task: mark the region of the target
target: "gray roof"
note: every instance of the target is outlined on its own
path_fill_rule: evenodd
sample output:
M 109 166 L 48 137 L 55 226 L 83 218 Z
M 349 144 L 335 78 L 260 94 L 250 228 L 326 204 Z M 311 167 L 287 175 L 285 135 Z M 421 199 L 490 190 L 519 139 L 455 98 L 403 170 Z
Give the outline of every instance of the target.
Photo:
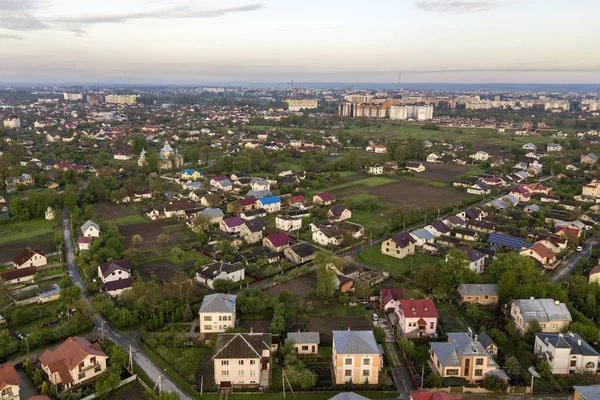
M 368 398 L 364 397 L 353 392 L 342 392 L 330 398 L 329 400 L 368 400 Z
M 497 346 L 495 343 L 489 336 L 485 331 L 482 331 L 477 337 L 478 342 L 482 344 L 486 349 L 492 344 Z
M 430 345 L 436 355 L 442 366 L 446 367 L 451 366 L 461 366 L 460 361 L 456 352 L 455 346 L 449 342 L 429 342 Z
M 593 385 L 589 386 L 574 386 L 574 389 L 582 396 L 584 400 L 595 400 L 600 399 L 600 385 Z
M 320 344 L 320 337 L 318 332 L 291 332 L 287 334 L 287 340 L 291 340 L 296 344 Z
M 100 229 L 98 225 L 92 221 L 90 220 L 88 220 L 81 228 L 82 233 L 86 233 L 85 232 L 89 227 L 93 227 L 97 230 L 100 231 Z
M 333 331 L 333 342 L 334 342 L 337 354 L 380 354 L 372 331 Z
M 200 307 L 199 312 L 221 312 L 225 313 L 230 312 L 235 312 L 236 295 L 219 293 L 217 294 L 211 294 L 205 296 Z
M 458 289 L 462 294 L 481 295 L 498 295 L 498 284 L 460 284 Z
M 537 333 L 536 336 L 545 343 L 556 348 L 572 349 L 570 351 L 570 355 L 596 356 L 600 356 L 600 354 L 594 349 L 583 339 L 578 334 L 568 333 L 570 334 L 552 333 Z
M 247 359 L 262 358 L 262 350 L 270 350 L 272 342 L 272 335 L 269 333 L 219 333 L 215 345 L 215 350 L 212 359 Z
M 554 299 L 521 299 L 515 301 L 519 306 L 525 322 L 530 322 L 534 320 L 539 322 L 560 321 L 572 321 L 571 315 L 565 303 L 560 303 L 556 304 Z
M 208 218 L 214 218 L 223 217 L 224 215 L 223 211 L 221 209 L 217 208 L 207 208 L 198 213 L 201 215 Z

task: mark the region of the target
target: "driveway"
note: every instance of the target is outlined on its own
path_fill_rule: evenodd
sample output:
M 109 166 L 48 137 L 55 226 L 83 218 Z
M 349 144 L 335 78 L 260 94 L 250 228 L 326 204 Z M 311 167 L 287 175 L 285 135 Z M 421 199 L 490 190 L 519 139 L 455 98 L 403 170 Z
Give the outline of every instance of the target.
M 138 333 L 127 332 L 127 333 L 116 330 L 98 314 L 94 314 L 92 318 L 98 332 L 103 328 L 105 337 L 110 339 L 128 351 L 131 345 L 133 359 L 154 383 L 157 381 L 159 376 L 162 376 L 162 391 L 176 392 L 181 400 L 193 400 L 176 385 L 164 373 L 144 352 L 137 344 Z M 85 286 L 75 261 L 73 243 L 71 239 L 71 233 L 69 217 L 69 210 L 66 206 L 63 211 L 63 233 L 65 245 L 65 257 L 74 283 L 82 289 L 82 298 L 88 300 L 88 296 L 85 290 Z
M 29 379 L 22 368 L 18 367 L 17 366 L 16 370 L 21 382 L 20 381 L 19 388 L 19 396 L 20 400 L 27 400 L 34 396 L 38 396 L 39 394 L 37 390 L 33 384 Z
M 575 268 L 581 259 L 585 258 L 589 258 L 594 247 L 596 247 L 600 242 L 598 239 L 592 238 L 583 244 L 583 251 L 575 253 L 569 260 L 554 271 L 551 275 L 551 279 L 554 281 L 560 281 L 566 278 Z

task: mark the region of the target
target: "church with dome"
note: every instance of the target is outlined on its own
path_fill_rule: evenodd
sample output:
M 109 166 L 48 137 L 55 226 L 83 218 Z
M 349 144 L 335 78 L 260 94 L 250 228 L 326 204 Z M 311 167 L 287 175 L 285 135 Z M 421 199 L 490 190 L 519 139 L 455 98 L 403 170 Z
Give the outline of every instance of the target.
M 160 152 L 160 161 L 161 159 L 160 169 L 171 169 L 178 168 L 182 167 L 184 163 L 183 156 L 178 153 L 177 149 L 173 149 L 167 141 L 164 146 Z M 139 157 L 138 164 L 141 167 L 147 164 L 145 159 L 146 151 L 142 150 Z

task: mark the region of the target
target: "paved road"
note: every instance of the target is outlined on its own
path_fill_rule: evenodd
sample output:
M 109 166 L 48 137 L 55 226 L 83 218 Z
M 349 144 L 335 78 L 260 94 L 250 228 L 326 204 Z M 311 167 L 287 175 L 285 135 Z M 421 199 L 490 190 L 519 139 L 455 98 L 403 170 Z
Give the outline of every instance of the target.
M 556 272 L 551 275 L 551 279 L 554 281 L 560 281 L 562 280 L 573 271 L 579 262 L 583 258 L 589 258 L 591 254 L 592 249 L 597 246 L 600 242 L 598 239 L 592 238 L 583 244 L 584 250 L 580 252 L 576 252 L 568 261 L 557 269 Z
M 131 344 L 133 359 L 154 383 L 157 381 L 159 376 L 162 375 L 162 391 L 177 392 L 181 400 L 193 400 L 189 396 L 182 391 L 174 382 L 170 380 L 156 364 L 149 358 L 137 344 L 138 333 L 126 333 L 118 331 L 114 328 L 99 315 L 96 314 L 92 316 L 96 329 L 101 330 L 103 326 L 105 336 L 121 346 L 128 351 Z M 73 243 L 71 239 L 71 234 L 69 216 L 69 210 L 66 206 L 63 211 L 63 231 L 65 246 L 66 261 L 73 279 L 74 283 L 82 289 L 82 298 L 89 300 L 83 281 L 75 261 Z

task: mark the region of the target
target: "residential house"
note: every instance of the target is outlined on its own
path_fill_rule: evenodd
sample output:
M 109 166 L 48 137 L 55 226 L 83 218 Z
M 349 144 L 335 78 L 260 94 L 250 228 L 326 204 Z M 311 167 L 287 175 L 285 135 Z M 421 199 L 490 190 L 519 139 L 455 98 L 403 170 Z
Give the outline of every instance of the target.
M 372 331 L 333 331 L 332 355 L 334 382 L 337 386 L 351 381 L 354 384 L 368 384 L 375 385 L 379 383 L 379 374 L 383 367 L 382 356 L 376 342 Z
M 589 386 L 574 386 L 574 393 L 573 400 L 596 400 L 600 399 L 600 385 L 591 385 Z
M 82 235 L 87 237 L 90 238 L 98 238 L 100 235 L 100 228 L 97 224 L 90 220 L 89 220 L 82 226 L 81 227 Z
M 479 151 L 469 156 L 471 158 L 474 160 L 479 161 L 488 161 L 490 158 L 490 154 L 484 151 Z
M 414 254 L 415 250 L 415 245 L 416 241 L 410 233 L 406 232 L 402 232 L 393 236 L 382 242 L 381 247 L 381 252 L 386 255 L 401 259 L 409 255 Z
M 401 336 L 410 337 L 425 337 L 436 333 L 438 318 L 439 316 L 434 303 L 431 299 L 405 299 L 397 301 L 396 314 L 397 320 L 396 325 L 396 329 Z
M 251 179 L 250 184 L 252 190 L 257 191 L 270 191 L 270 183 L 266 180 L 261 178 L 257 178 L 255 177 Z
M 118 150 L 120 151 L 115 151 L 113 154 L 113 159 L 118 160 L 130 160 L 134 158 L 134 156 L 130 151 L 126 150 Z
M 330 221 L 335 222 L 339 222 L 344 220 L 349 219 L 352 217 L 352 211 L 340 205 L 332 205 L 328 211 L 327 216 Z
M 531 248 L 520 250 L 520 254 L 534 259 L 540 263 L 547 268 L 551 267 L 556 261 L 556 256 L 554 252 L 550 249 L 542 242 L 536 242 Z
M 425 167 L 421 162 L 408 162 L 405 167 L 405 170 L 408 172 L 412 172 L 419 173 L 425 171 L 426 168 Z
M 126 290 L 131 289 L 133 282 L 131 271 L 131 266 L 128 260 L 123 259 L 121 260 L 117 260 L 98 265 L 98 275 L 103 284 L 106 291 L 110 296 L 117 296 Z
M 460 284 L 457 289 L 458 299 L 460 303 L 474 303 L 484 305 L 497 304 L 499 300 L 498 289 L 498 284 Z
M 491 356 L 495 356 L 499 353 L 498 352 L 499 349 L 497 345 L 484 330 L 477 335 L 477 340 L 486 350 Z
M 586 373 L 587 374 L 596 374 L 600 363 L 600 354 L 579 335 L 575 333 L 537 333 L 534 346 L 534 350 L 535 354 L 547 360 L 550 365 L 552 374 L 561 374 L 561 375 Z
M 532 151 L 536 152 L 535 151 L 537 150 L 537 146 L 535 144 L 531 143 L 527 143 L 522 146 L 522 149 Z
M 438 237 L 445 234 L 450 234 L 451 230 L 445 223 L 440 220 L 437 220 L 426 226 L 423 228 L 426 230 L 436 237 Z
M 239 231 L 240 237 L 248 244 L 252 244 L 261 242 L 263 238 L 263 232 L 266 228 L 264 220 L 260 219 L 253 220 L 244 222 Z
M 563 328 L 567 327 L 572 320 L 571 315 L 566 305 L 557 300 L 549 299 L 537 299 L 533 298 L 516 300 L 511 302 L 511 318 L 522 334 L 526 332 L 531 322 L 536 320 L 540 325 L 543 333 L 547 333 L 560 332 Z
M 387 152 L 387 147 L 384 145 L 375 145 L 373 144 L 366 147 L 366 149 L 367 152 L 373 152 L 376 154 L 383 154 Z
M 201 171 L 192 169 L 184 169 L 181 174 L 181 179 L 196 181 L 203 178 L 203 175 Z
M 268 236 L 263 239 L 263 246 L 275 252 L 280 252 L 291 245 L 291 238 L 284 232 L 279 233 L 273 234 Z
M 423 247 L 426 244 L 433 244 L 435 238 L 433 234 L 432 234 L 427 230 L 423 228 L 421 228 L 414 231 L 411 231 L 410 234 L 416 242 L 415 241 L 415 246 L 419 247 Z
M 205 296 L 199 309 L 199 326 L 202 339 L 213 333 L 225 332 L 227 329 L 234 328 L 236 323 L 236 295 L 218 293 Z
M 229 191 L 233 190 L 233 185 L 231 181 L 225 176 L 218 176 L 213 178 L 209 181 L 210 185 L 210 186 L 223 191 Z
M 553 152 L 562 151 L 562 147 L 560 144 L 554 143 L 550 143 L 548 144 L 547 145 L 547 151 L 548 153 Z
M 462 228 L 453 228 L 454 236 L 460 239 L 468 241 L 478 241 L 479 239 L 479 235 L 476 231 L 468 229 Z
M 471 185 L 467 187 L 467 193 L 472 194 L 479 195 L 483 195 L 490 194 L 491 190 L 489 186 L 484 182 L 482 180 Z
M 302 226 L 302 218 L 293 218 L 289 216 L 285 215 L 284 216 L 278 215 L 275 220 L 275 224 L 276 228 L 287 232 L 290 231 L 294 231 L 299 230 Z
M 22 251 L 19 255 L 12 259 L 13 266 L 18 269 L 29 267 L 39 267 L 47 265 L 47 258 L 42 250 L 36 249 L 31 249 L 29 246 Z
M 485 268 L 485 259 L 487 258 L 486 254 L 478 251 L 470 247 L 463 246 L 458 248 L 466 253 L 469 264 L 469 268 L 473 271 L 479 274 L 483 273 Z
M 443 156 L 438 153 L 434 152 L 428 155 L 426 159 L 426 162 L 433 163 L 442 163 L 443 161 Z
M 384 167 L 380 164 L 376 163 L 372 163 L 366 167 L 366 170 L 367 174 L 374 175 L 382 175 L 384 171 Z
M 35 273 L 37 272 L 37 267 L 33 266 L 17 269 L 9 270 L 5 272 L 0 273 L 0 280 L 4 281 L 6 284 L 16 286 L 24 285 L 33 282 Z
M 516 198 L 519 202 L 528 202 L 531 198 L 531 194 L 528 190 L 523 187 L 518 187 L 510 190 L 510 194 Z
M 405 295 L 405 290 L 401 288 L 396 288 L 392 289 L 382 288 L 380 292 L 380 299 L 381 297 L 380 304 L 382 309 L 387 313 L 393 313 L 397 310 L 398 303 Z
M 20 400 L 20 386 L 21 380 L 19 376 L 12 363 L 8 363 L 6 364 L 0 365 L 0 400 Z
M 285 256 L 288 260 L 294 264 L 300 264 L 305 263 L 313 259 L 317 250 L 317 248 L 311 244 L 305 242 L 301 242 L 290 246 L 290 247 L 283 250 Z
M 218 208 L 210 208 L 210 207 L 200 211 L 199 215 L 204 217 L 208 219 L 211 223 L 219 223 L 223 220 L 224 214 L 222 210 Z
M 318 332 L 288 332 L 286 342 L 291 341 L 294 343 L 294 347 L 298 355 L 318 355 L 318 349 L 320 342 L 320 336 Z
M 440 391 L 415 390 L 411 392 L 409 400 L 461 400 L 461 397 L 456 397 L 452 394 L 446 392 Z
M 239 282 L 245 279 L 245 268 L 241 262 L 230 263 L 225 261 L 218 261 L 201 267 L 196 272 L 195 278 L 200 283 L 214 290 L 214 280 L 227 280 L 233 282 Z
M 164 205 L 164 214 L 166 218 L 188 218 L 188 211 L 193 210 L 198 210 L 198 207 L 193 203 L 189 201 L 185 200 L 173 200 Z
M 281 201 L 279 197 L 280 196 L 268 196 L 270 197 L 265 197 L 257 200 L 257 205 L 258 207 L 263 209 L 268 213 L 272 213 L 277 212 L 281 210 Z
M 431 364 L 436 372 L 443 378 L 450 377 L 458 377 L 466 380 L 471 384 L 481 383 L 485 378 L 492 376 L 499 378 L 504 381 L 508 381 L 509 377 L 505 372 L 501 370 L 493 358 L 485 349 L 482 344 L 478 342 L 477 337 L 473 338 L 471 333 L 460 332 L 458 333 L 448 333 L 448 342 L 430 342 L 430 358 Z
M 217 385 L 223 387 L 261 387 L 265 388 L 269 387 L 271 379 L 272 353 L 271 355 L 273 341 L 271 333 L 219 333 L 216 340 L 212 359 L 214 364 L 214 378 Z
M 142 189 L 144 190 L 139 190 L 134 192 L 133 197 L 133 201 L 135 202 L 139 202 L 143 200 L 144 199 L 152 199 L 153 195 L 151 190 L 149 189 Z
M 587 154 L 581 155 L 580 162 L 582 164 L 589 165 L 593 165 L 597 162 L 598 158 L 594 153 L 591 153 Z
M 295 196 L 291 196 L 288 201 L 288 205 L 291 207 L 298 208 L 304 208 L 304 205 L 306 201 L 305 197 L 301 195 L 297 195 Z
M 220 229 L 225 232 L 230 233 L 238 233 L 246 222 L 247 221 L 240 217 L 232 217 L 223 220 L 219 224 Z
M 335 197 L 332 194 L 324 192 L 320 193 L 313 196 L 313 203 L 316 205 L 330 205 L 335 201 Z
M 589 276 L 589 283 L 597 282 L 600 283 L 600 265 L 596 266 L 590 271 Z
M 54 350 L 47 350 L 40 355 L 38 359 L 43 370 L 46 374 L 51 384 L 55 385 L 59 385 L 64 388 L 69 388 L 94 378 L 106 371 L 108 357 L 102 350 L 98 342 L 92 343 L 81 337 L 70 337 Z
M 261 208 L 256 208 L 258 209 L 247 210 L 249 211 L 243 211 L 238 215 L 246 220 L 253 220 L 259 218 L 263 218 L 267 216 L 267 213 L 265 209 Z

